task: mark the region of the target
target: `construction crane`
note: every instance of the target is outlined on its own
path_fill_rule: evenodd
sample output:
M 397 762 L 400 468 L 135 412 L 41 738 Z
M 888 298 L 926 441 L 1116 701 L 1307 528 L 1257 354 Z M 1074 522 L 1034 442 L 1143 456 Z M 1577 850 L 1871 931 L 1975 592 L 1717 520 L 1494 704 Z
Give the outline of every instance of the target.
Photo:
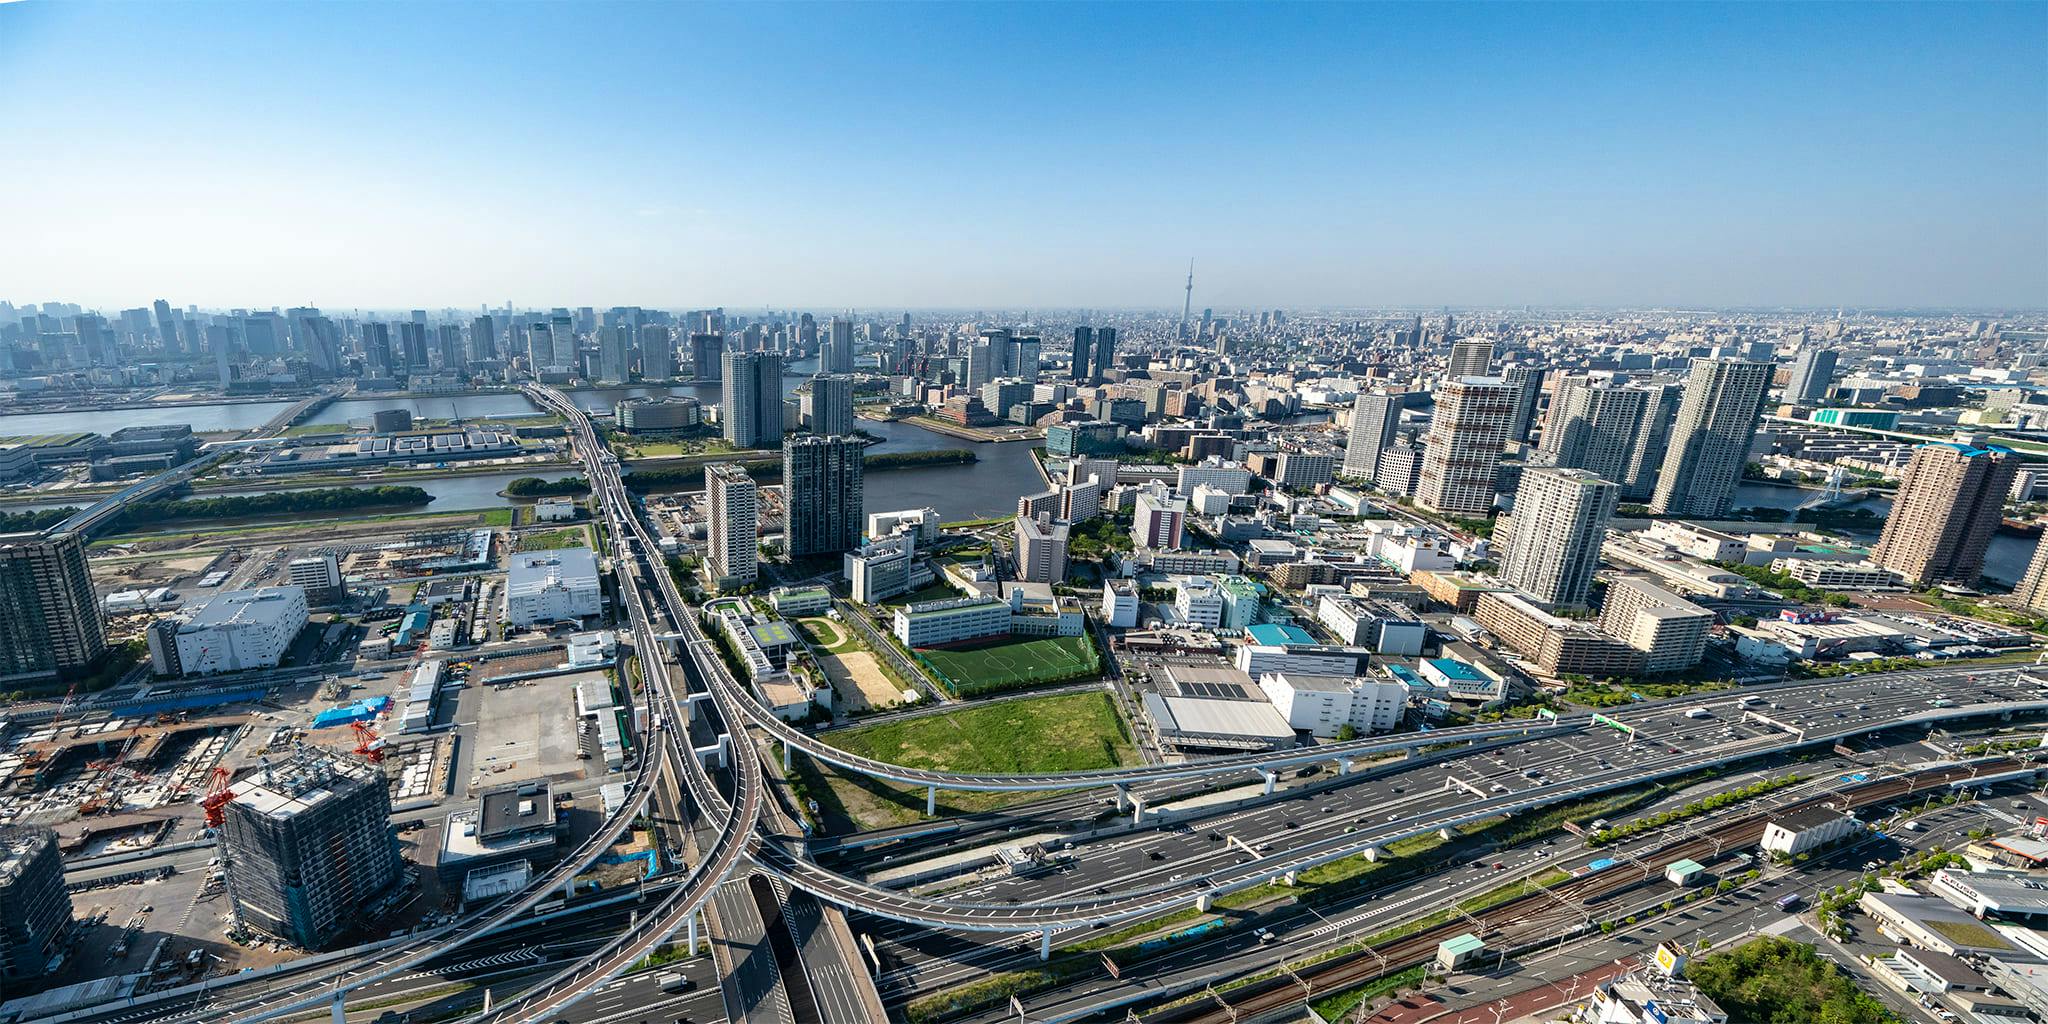
M 207 794 L 202 803 L 205 813 L 205 820 L 208 828 L 219 828 L 224 822 L 225 806 L 235 798 L 230 786 L 233 776 L 232 772 L 225 766 L 216 766 L 210 778 Z
M 358 740 L 354 753 L 373 763 L 380 763 L 384 755 L 384 741 L 367 723 L 359 722 L 349 723 Z

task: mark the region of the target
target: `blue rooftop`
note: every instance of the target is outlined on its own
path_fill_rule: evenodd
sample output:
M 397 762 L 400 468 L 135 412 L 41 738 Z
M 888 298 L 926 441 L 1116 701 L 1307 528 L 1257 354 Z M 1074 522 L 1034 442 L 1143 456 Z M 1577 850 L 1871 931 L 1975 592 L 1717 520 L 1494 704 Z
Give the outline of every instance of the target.
M 1262 623 L 1249 626 L 1247 631 L 1254 643 L 1263 646 L 1279 646 L 1291 644 L 1311 644 L 1315 642 L 1312 636 L 1299 626 L 1268 623 Z
M 1448 679 L 1462 681 L 1483 682 L 1487 679 L 1473 667 L 1459 660 L 1448 658 L 1427 659 L 1427 664 Z
M 2012 449 L 2001 446 L 1993 445 L 1979 447 L 1959 442 L 1932 442 L 1921 447 L 1941 447 L 1951 449 L 1967 457 L 1973 458 L 1984 455 L 2001 454 L 2009 455 L 2013 453 Z

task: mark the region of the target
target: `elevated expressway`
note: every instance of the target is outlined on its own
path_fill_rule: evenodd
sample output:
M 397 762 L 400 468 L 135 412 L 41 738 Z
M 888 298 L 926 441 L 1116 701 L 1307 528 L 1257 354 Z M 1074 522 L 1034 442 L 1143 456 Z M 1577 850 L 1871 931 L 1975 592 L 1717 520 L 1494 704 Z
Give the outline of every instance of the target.
M 680 759 L 691 793 L 723 822 L 719 842 L 699 865 L 697 883 L 677 888 L 604 949 L 478 1019 L 528 1024 L 545 1019 L 666 942 L 695 915 L 705 896 L 728 876 L 742 854 L 760 868 L 837 905 L 916 925 L 973 931 L 1039 932 L 1043 956 L 1057 930 L 1127 920 L 1206 903 L 1217 895 L 1291 876 L 1306 868 L 1361 854 L 1371 857 L 1395 840 L 1692 772 L 1711 765 L 1895 726 L 1996 713 L 2048 710 L 2048 696 L 2034 693 L 1920 711 L 1924 690 L 1873 701 L 1882 720 L 1844 725 L 1786 723 L 1787 732 L 1663 756 L 1636 765 L 1498 796 L 1486 796 L 1218 869 L 1191 879 L 1084 899 L 994 904 L 926 898 L 876 887 L 821 867 L 803 855 L 800 837 L 780 834 L 762 819 L 764 784 L 758 750 L 742 731 L 750 723 L 791 749 L 878 778 L 937 789 L 1024 791 L 1129 786 L 1148 782 L 1254 773 L 1264 776 L 1270 793 L 1278 772 L 1293 765 L 1335 761 L 1346 766 L 1357 757 L 1429 745 L 1520 736 L 1531 739 L 1583 730 L 1601 720 L 1591 714 L 1364 740 L 1301 751 L 1243 755 L 1182 764 L 1045 774 L 999 774 L 932 771 L 896 765 L 843 752 L 783 723 L 730 671 L 654 553 L 657 549 L 622 482 L 617 459 L 602 448 L 589 418 L 555 390 L 535 387 L 529 393 L 568 419 L 613 532 L 613 552 L 630 576 L 621 588 L 639 640 L 651 700 L 660 699 L 677 712 L 673 728 L 657 720 L 663 759 Z M 713 706 L 726 731 L 714 746 L 690 748 L 686 730 L 690 712 L 703 702 Z M 677 693 L 671 686 L 656 640 L 676 641 L 687 656 L 679 661 L 704 689 Z M 734 745 L 735 800 L 726 800 L 709 777 L 699 758 L 728 755 Z M 639 586 L 652 582 L 671 630 L 657 635 Z M 1776 694 L 1823 694 L 1836 683 L 1813 683 L 1763 689 Z M 1690 703 L 1736 708 L 1734 694 Z M 1816 703 L 1806 711 L 1829 711 L 1833 704 Z

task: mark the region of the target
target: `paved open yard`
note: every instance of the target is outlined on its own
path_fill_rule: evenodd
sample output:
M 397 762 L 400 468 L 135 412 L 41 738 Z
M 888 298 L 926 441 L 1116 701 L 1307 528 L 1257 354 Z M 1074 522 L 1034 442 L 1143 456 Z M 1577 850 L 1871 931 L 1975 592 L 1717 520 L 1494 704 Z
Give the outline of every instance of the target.
M 523 682 L 465 689 L 458 722 L 474 722 L 474 747 L 469 762 L 472 784 L 482 786 L 545 776 L 582 777 L 587 762 L 578 759 L 579 743 L 573 688 L 576 675 L 560 675 Z

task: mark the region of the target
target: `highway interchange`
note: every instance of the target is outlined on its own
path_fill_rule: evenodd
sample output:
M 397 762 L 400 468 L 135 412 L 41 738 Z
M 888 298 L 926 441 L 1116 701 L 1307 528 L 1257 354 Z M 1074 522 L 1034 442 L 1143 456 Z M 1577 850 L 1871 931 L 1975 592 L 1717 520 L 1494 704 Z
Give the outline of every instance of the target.
M 1625 730 L 1587 715 L 1364 740 L 1305 751 L 1077 773 L 1025 776 L 923 771 L 851 756 L 781 722 L 729 671 L 660 559 L 652 536 L 589 419 L 558 393 L 534 387 L 535 400 L 565 416 L 604 513 L 620 602 L 643 671 L 644 751 L 626 806 L 535 885 L 501 903 L 362 955 L 137 1006 L 105 1007 L 82 1019 L 94 1024 L 163 1024 L 214 1018 L 253 1023 L 368 999 L 382 1000 L 427 976 L 484 972 L 518 981 L 475 1022 L 640 1021 L 655 1007 L 665 1018 L 854 1021 L 874 1016 L 869 959 L 833 907 L 847 909 L 874 945 L 881 989 L 893 1005 L 907 995 L 1031 962 L 1100 928 L 1195 906 L 1341 859 L 1379 856 L 1391 843 L 1508 815 L 1905 725 L 2048 710 L 2048 690 L 2015 668 L 1949 668 L 1725 691 L 1616 710 Z M 962 832 L 853 853 L 835 868 L 811 855 L 767 777 L 757 733 L 794 751 L 884 779 L 946 789 L 1095 791 L 1047 801 L 1082 818 L 1093 800 L 1112 802 L 1091 827 L 1058 842 L 1064 863 L 1049 873 L 905 889 L 863 880 L 862 867 L 985 838 L 990 847 L 1017 840 L 984 821 Z M 687 867 L 654 885 L 604 931 L 585 914 L 574 942 L 543 941 L 559 924 L 534 921 L 534 911 L 646 809 Z M 1203 963 L 1279 960 L 1371 926 L 1432 909 L 1444 894 L 1539 869 L 1559 851 L 1548 845 L 1457 865 L 1424 881 L 1428 890 L 1385 895 L 1319 919 L 1281 921 L 1272 944 L 1230 933 Z M 703 926 L 721 937 L 712 957 L 685 961 L 701 983 L 689 994 L 645 993 L 652 974 L 619 975 L 663 945 Z M 1054 991 L 1062 1020 L 1128 1003 L 1131 988 L 1105 976 Z M 1197 807 L 1184 799 L 1196 789 L 1228 790 L 1233 799 Z M 1155 969 L 1168 970 L 1207 943 L 1164 957 Z

